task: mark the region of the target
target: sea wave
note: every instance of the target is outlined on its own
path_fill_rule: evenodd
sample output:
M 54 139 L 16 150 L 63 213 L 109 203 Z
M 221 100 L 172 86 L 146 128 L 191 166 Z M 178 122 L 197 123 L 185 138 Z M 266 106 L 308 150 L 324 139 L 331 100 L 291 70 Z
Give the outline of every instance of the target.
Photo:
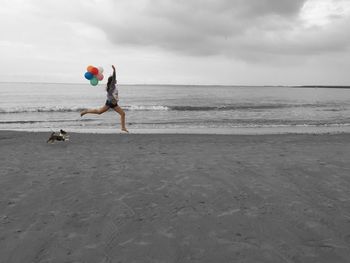
M 127 111 L 166 111 L 171 110 L 171 107 L 159 105 L 125 105 L 127 106 L 122 106 L 123 109 Z
M 203 106 L 183 105 L 171 105 L 167 106 L 165 105 L 122 105 L 121 107 L 126 111 L 223 111 L 246 110 L 254 111 L 269 110 L 289 108 L 319 108 L 322 110 L 327 110 L 338 111 L 343 110 L 336 107 L 329 109 L 329 107 L 334 107 L 334 105 L 310 104 L 236 104 L 232 105 Z M 52 112 L 79 112 L 86 108 L 80 107 L 74 107 L 54 106 L 52 107 L 49 106 L 45 107 L 22 107 L 0 108 L 0 113 L 10 113 L 45 112 L 49 113 Z
M 79 120 L 79 122 L 91 122 L 95 121 L 93 119 L 69 119 L 53 120 L 49 119 L 51 120 L 0 120 L 0 124 L 27 124 L 52 123 L 75 123 Z
M 339 120 L 295 120 L 273 119 L 231 119 L 201 120 L 197 119 L 179 120 L 161 120 L 139 121 L 134 121 L 128 122 L 128 126 L 163 127 L 163 126 L 170 127 L 232 127 L 230 128 L 239 127 L 263 127 L 296 126 L 311 126 L 315 127 L 320 126 L 350 126 L 350 118 Z M 0 125 L 33 124 L 44 125 L 58 123 L 64 124 L 70 126 L 76 123 L 86 123 L 82 125 L 88 125 L 101 126 L 115 125 L 115 122 L 106 122 L 105 120 L 84 118 L 79 118 L 75 119 L 59 119 L 51 120 L 53 119 L 37 120 L 34 119 L 30 120 L 0 120 Z
M 37 113 L 44 112 L 42 113 L 59 112 L 79 112 L 87 108 L 79 107 L 64 107 L 54 106 L 52 107 L 20 107 L 4 108 L 0 108 L 0 113 Z M 122 106 L 124 110 L 129 111 L 164 111 L 171 110 L 170 108 L 166 106 L 156 105 L 125 105 L 127 106 Z M 91 108 L 95 108 L 93 107 L 88 107 Z
M 213 106 L 169 106 L 170 110 L 181 111 L 222 111 L 243 110 L 258 110 L 279 109 L 284 108 L 305 107 L 315 107 L 320 105 L 306 104 L 308 105 L 302 104 L 303 105 L 297 104 L 262 104 L 258 105 L 254 104 L 240 104 L 242 105 L 237 104 L 239 105 L 235 105 Z
M 0 113 L 27 113 L 33 112 L 31 113 L 40 112 L 78 112 L 84 109 L 85 108 L 77 107 L 63 107 L 56 106 L 52 107 L 20 107 L 4 108 L 0 108 Z

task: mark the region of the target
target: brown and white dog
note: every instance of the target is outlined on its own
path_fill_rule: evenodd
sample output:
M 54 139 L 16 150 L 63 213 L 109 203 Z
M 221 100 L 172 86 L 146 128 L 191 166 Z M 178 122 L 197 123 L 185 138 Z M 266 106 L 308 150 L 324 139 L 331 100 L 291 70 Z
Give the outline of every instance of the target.
M 69 140 L 69 136 L 67 132 L 61 129 L 59 132 L 52 132 L 48 140 L 47 139 L 47 143 L 53 143 L 55 141 L 65 141 Z

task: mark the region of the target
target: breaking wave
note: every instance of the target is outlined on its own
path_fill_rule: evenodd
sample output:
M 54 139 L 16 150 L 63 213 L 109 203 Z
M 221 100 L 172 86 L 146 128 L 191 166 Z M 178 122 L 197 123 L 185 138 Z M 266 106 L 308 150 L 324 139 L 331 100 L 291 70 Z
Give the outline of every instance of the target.
M 122 108 L 127 111 L 222 111 L 245 110 L 269 110 L 287 108 L 311 107 L 315 108 L 326 107 L 330 105 L 310 104 L 240 104 L 236 104 L 234 105 L 212 106 L 193 106 L 189 105 L 175 106 L 151 105 L 122 105 Z M 12 113 L 41 112 L 47 113 L 54 112 L 78 112 L 86 108 L 83 107 L 73 107 L 56 106 L 52 107 L 24 107 L 0 108 L 0 113 Z

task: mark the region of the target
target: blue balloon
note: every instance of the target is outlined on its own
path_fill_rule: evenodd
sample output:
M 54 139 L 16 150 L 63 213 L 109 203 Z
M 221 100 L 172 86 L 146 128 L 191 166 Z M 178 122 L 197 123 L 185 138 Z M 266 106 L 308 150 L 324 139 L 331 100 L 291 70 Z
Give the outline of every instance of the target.
M 87 80 L 91 80 L 93 78 L 93 74 L 89 72 L 86 72 L 85 75 L 84 75 Z

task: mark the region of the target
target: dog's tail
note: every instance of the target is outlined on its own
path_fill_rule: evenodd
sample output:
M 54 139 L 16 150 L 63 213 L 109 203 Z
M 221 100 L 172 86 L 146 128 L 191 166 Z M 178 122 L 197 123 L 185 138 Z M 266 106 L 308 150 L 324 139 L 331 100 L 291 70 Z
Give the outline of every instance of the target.
M 52 141 L 52 140 L 54 133 L 55 132 L 52 132 L 48 140 L 47 139 L 47 143 L 51 141 Z

